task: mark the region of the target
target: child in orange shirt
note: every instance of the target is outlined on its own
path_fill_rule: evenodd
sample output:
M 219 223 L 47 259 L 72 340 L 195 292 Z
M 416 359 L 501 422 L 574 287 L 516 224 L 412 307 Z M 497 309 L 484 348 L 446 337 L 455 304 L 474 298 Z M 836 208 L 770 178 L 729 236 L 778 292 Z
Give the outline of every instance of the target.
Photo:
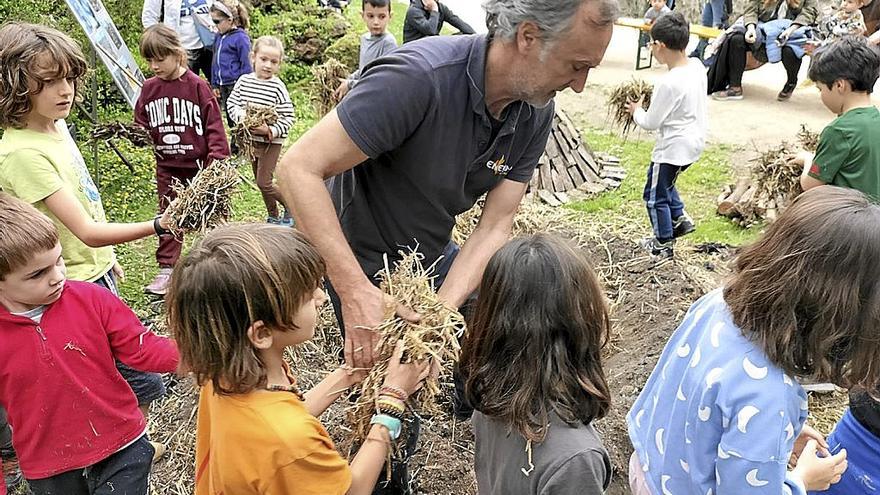
M 327 299 L 321 285 L 326 265 L 313 246 L 296 230 L 272 224 L 241 224 L 221 227 L 205 236 L 175 268 L 167 297 L 169 326 L 178 341 L 182 361 L 192 369 L 201 388 L 196 443 L 196 495 L 237 494 L 307 495 L 368 494 L 374 489 L 392 440 L 399 436 L 403 402 L 429 373 L 428 364 L 400 364 L 402 346 L 399 342 L 390 364 L 371 431 L 350 465 L 337 452 L 329 435 L 316 417 L 364 375 L 340 367 L 311 390 L 303 395 L 283 358 L 284 350 L 313 338 L 319 308 Z

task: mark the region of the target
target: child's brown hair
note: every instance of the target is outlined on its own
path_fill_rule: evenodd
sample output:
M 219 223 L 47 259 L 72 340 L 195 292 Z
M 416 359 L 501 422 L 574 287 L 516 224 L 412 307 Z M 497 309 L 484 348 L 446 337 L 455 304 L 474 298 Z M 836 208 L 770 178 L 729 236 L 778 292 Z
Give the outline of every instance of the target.
M 545 235 L 515 238 L 497 251 L 489 261 L 480 284 L 479 293 L 463 344 L 460 364 L 465 380 L 466 397 L 477 410 L 516 431 L 528 440 L 542 442 L 552 413 L 568 424 L 587 424 L 606 415 L 610 405 L 610 395 L 601 362 L 601 352 L 609 337 L 610 323 L 604 292 L 586 256 L 561 238 Z
M 266 375 L 259 357 L 248 336 L 248 328 L 258 321 L 270 328 L 295 331 L 294 320 L 301 306 L 320 284 L 325 272 L 325 263 L 316 250 L 300 232 L 286 227 L 264 224 L 235 224 L 221 227 L 207 234 L 175 267 L 167 297 L 168 326 L 178 344 L 182 361 L 192 369 L 199 384 L 211 381 L 216 391 L 222 394 L 246 393 L 265 384 Z
M 806 376 L 847 387 L 858 384 L 874 390 L 880 381 L 880 207 L 859 191 L 831 186 L 822 186 L 803 192 L 768 230 L 762 238 L 744 250 L 736 260 L 732 277 L 724 289 L 724 296 L 736 325 L 764 351 L 770 361 L 792 376 Z
M 141 36 L 139 48 L 140 53 L 146 60 L 160 60 L 170 56 L 177 56 L 181 66 L 187 66 L 187 53 L 181 44 L 178 34 L 171 28 L 160 23 L 147 28 Z
M 57 229 L 53 222 L 45 215 L 31 205 L 4 192 L 0 192 L 0 280 L 4 279 L 8 274 L 31 261 L 36 253 L 53 249 L 58 245 L 59 241 Z
M 88 70 L 88 65 L 80 47 L 73 39 L 57 30 L 44 26 L 26 23 L 12 22 L 0 26 L 0 128 L 23 128 L 27 125 L 25 119 L 32 109 L 31 96 L 41 92 L 46 82 L 63 78 L 71 78 L 76 92 Z
M 248 8 L 240 0 L 215 0 L 211 7 L 211 11 L 220 13 L 227 18 L 231 18 L 234 25 L 246 30 L 250 25 Z

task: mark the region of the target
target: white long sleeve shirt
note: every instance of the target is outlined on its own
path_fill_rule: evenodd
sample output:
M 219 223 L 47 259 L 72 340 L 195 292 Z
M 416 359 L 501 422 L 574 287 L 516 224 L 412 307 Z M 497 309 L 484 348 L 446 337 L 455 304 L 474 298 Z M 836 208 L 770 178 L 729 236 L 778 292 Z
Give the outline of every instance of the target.
M 697 59 L 690 58 L 687 65 L 674 68 L 659 78 L 654 87 L 650 105 L 647 111 L 641 108 L 637 109 L 633 116 L 635 122 L 644 129 L 658 132 L 651 159 L 655 163 L 665 163 L 680 166 L 692 164 L 699 158 L 704 148 L 708 124 L 707 95 L 707 80 L 705 69 Z

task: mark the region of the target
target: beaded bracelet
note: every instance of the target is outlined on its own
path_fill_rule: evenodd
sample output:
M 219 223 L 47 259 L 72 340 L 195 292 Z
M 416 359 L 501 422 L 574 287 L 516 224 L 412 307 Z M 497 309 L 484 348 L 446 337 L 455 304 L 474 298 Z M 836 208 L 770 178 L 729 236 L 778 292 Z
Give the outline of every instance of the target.
M 405 408 L 402 403 L 379 399 L 377 402 L 377 408 L 380 412 L 384 413 L 388 413 L 393 415 L 397 417 L 402 417 L 405 412 Z
M 396 398 L 402 401 L 406 401 L 409 395 L 403 390 L 397 387 L 389 386 L 382 386 L 379 391 L 379 395 L 388 395 Z
M 376 400 L 377 404 L 387 404 L 396 409 L 403 411 L 405 410 L 406 406 L 404 402 L 392 397 L 384 395 L 380 395 Z

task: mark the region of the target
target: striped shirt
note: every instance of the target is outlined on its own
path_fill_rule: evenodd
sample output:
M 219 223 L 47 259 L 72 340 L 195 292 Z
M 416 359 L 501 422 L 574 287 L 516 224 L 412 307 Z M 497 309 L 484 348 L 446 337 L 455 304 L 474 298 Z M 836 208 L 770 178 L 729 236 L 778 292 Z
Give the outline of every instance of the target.
M 281 144 L 287 136 L 294 121 L 294 107 L 287 89 L 283 82 L 276 75 L 267 80 L 260 79 L 253 73 L 241 75 L 227 101 L 227 110 L 231 119 L 238 124 L 245 116 L 245 104 L 275 107 L 279 119 L 276 123 L 269 126 L 273 136 L 272 143 Z M 261 136 L 253 136 L 254 140 L 262 142 L 267 141 Z

